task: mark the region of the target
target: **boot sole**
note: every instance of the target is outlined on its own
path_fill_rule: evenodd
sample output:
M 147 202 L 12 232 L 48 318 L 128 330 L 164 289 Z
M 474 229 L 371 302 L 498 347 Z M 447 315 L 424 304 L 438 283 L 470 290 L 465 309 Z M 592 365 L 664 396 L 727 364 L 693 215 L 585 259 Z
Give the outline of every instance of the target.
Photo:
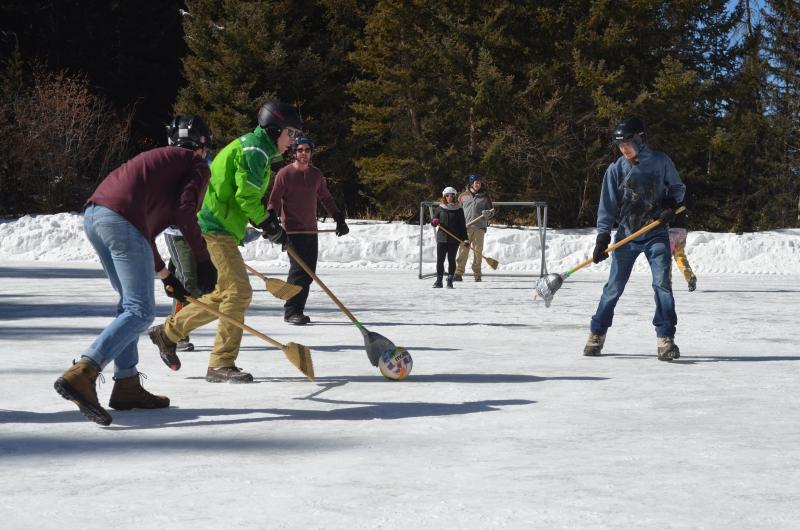
M 135 409 L 148 410 L 158 409 L 163 408 L 169 408 L 169 403 L 162 405 L 150 406 L 132 405 L 128 405 L 109 402 L 109 407 L 115 410 L 122 411 L 127 411 Z
M 600 351 L 596 352 L 588 352 L 584 351 L 583 354 L 585 356 L 593 357 L 597 357 L 601 356 L 601 352 Z
M 180 360 L 176 354 L 173 360 L 168 357 L 170 356 L 165 356 L 161 351 L 160 341 L 158 340 L 157 335 L 155 331 L 150 331 L 148 335 L 154 345 L 156 345 L 159 350 L 160 357 L 164 363 L 167 367 L 174 371 L 178 371 L 181 366 Z M 187 351 L 193 351 L 193 346 L 191 350 Z
M 206 381 L 212 383 L 219 383 L 242 384 L 246 384 L 253 383 L 253 379 L 224 379 L 208 378 L 207 376 Z
M 110 414 L 102 408 L 89 403 L 63 378 L 59 378 L 54 384 L 54 388 L 63 398 L 76 404 L 81 412 L 90 420 L 100 425 L 107 426 L 112 423 L 112 418 Z

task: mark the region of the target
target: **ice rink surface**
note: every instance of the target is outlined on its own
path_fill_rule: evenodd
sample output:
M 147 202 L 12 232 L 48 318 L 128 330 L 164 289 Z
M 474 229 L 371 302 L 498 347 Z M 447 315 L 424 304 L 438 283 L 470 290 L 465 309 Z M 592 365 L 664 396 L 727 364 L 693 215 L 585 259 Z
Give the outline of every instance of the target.
M 276 349 L 246 333 L 238 364 L 257 378 L 252 385 L 210 384 L 203 379 L 215 328 L 213 323 L 190 336 L 198 351 L 181 354 L 183 366 L 177 373 L 166 369 L 146 335 L 140 341 L 140 365 L 146 389 L 172 398 L 169 410 L 112 412 L 114 423 L 106 429 L 91 423 L 53 390 L 53 382 L 88 345 L 113 316 L 116 296 L 97 265 L 37 261 L 0 264 L 0 517 L 4 528 L 178 528 L 430 529 L 453 528 L 797 528 L 800 524 L 800 368 L 800 275 L 699 274 L 698 291 L 690 293 L 676 280 L 680 359 L 671 363 L 657 361 L 649 273 L 636 271 L 620 303 L 601 358 L 587 358 L 581 353 L 606 274 L 584 270 L 567 280 L 549 309 L 533 301 L 535 278 L 486 276 L 479 285 L 468 277 L 453 290 L 431 288 L 431 279 L 418 280 L 415 271 L 321 268 L 318 274 L 365 326 L 411 351 L 415 369 L 405 382 L 388 382 L 368 363 L 361 335 L 319 288 L 313 287 L 306 312 L 314 325 L 296 327 L 283 323 L 281 302 L 271 298 L 258 278 L 250 279 L 256 292 L 246 323 L 278 340 L 310 346 L 318 379 L 309 383 Z M 110 366 L 98 396 L 106 405 L 113 384 Z M 158 324 L 170 308 L 157 282 Z M 283 279 L 285 271 L 251 260 L 263 272 Z

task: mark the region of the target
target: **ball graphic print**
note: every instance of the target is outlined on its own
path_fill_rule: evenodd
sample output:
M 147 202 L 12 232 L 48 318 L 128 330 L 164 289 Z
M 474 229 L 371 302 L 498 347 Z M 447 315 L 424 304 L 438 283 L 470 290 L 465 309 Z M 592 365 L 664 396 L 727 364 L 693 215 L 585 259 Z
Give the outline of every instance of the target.
M 397 347 L 395 349 L 386 350 L 381 356 L 378 364 L 380 371 L 385 378 L 392 380 L 401 380 L 406 378 L 412 370 L 413 360 L 409 352 L 405 348 Z

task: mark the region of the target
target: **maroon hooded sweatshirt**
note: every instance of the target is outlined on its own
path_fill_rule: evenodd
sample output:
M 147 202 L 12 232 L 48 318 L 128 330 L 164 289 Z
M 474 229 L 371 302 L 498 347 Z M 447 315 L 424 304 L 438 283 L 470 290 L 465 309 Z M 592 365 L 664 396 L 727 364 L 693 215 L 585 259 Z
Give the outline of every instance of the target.
M 206 161 L 190 149 L 178 147 L 162 147 L 143 152 L 110 172 L 87 201 L 86 205 L 95 204 L 111 209 L 126 219 L 151 243 L 156 273 L 165 267 L 154 240 L 167 227 L 174 225 L 180 229 L 197 262 L 211 259 L 197 221 L 197 213 L 201 207 L 210 177 L 210 171 Z

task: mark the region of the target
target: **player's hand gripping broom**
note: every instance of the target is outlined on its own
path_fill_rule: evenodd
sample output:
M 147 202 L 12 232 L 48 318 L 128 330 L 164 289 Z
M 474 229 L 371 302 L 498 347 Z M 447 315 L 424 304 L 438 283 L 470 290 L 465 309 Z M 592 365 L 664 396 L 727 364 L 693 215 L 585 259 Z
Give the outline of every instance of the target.
M 185 299 L 206 311 L 231 324 L 253 334 L 272 345 L 281 349 L 290 362 L 312 381 L 315 379 L 313 364 L 309 348 L 301 344 L 290 342 L 284 345 L 268 336 L 204 303 L 191 296 L 187 295 Z M 172 292 L 172 286 L 165 286 L 166 289 Z
M 551 274 L 541 277 L 538 281 L 535 289 L 536 293 L 534 298 L 541 298 L 544 300 L 546 307 L 549 307 L 555 294 L 562 285 L 565 279 L 577 271 L 591 264 L 594 260 L 591 258 L 585 261 L 561 274 Z M 604 252 L 609 253 L 661 224 L 661 220 L 655 220 L 616 243 L 608 247 Z M 685 210 L 684 205 L 675 210 L 675 214 L 679 214 Z
M 362 334 L 370 363 L 374 366 L 378 366 L 378 362 L 382 354 L 388 350 L 396 350 L 395 344 L 385 337 L 377 333 L 369 331 L 365 328 L 331 291 L 297 253 L 291 245 L 287 245 L 286 249 L 289 254 L 324 291 L 344 314 L 353 322 Z

